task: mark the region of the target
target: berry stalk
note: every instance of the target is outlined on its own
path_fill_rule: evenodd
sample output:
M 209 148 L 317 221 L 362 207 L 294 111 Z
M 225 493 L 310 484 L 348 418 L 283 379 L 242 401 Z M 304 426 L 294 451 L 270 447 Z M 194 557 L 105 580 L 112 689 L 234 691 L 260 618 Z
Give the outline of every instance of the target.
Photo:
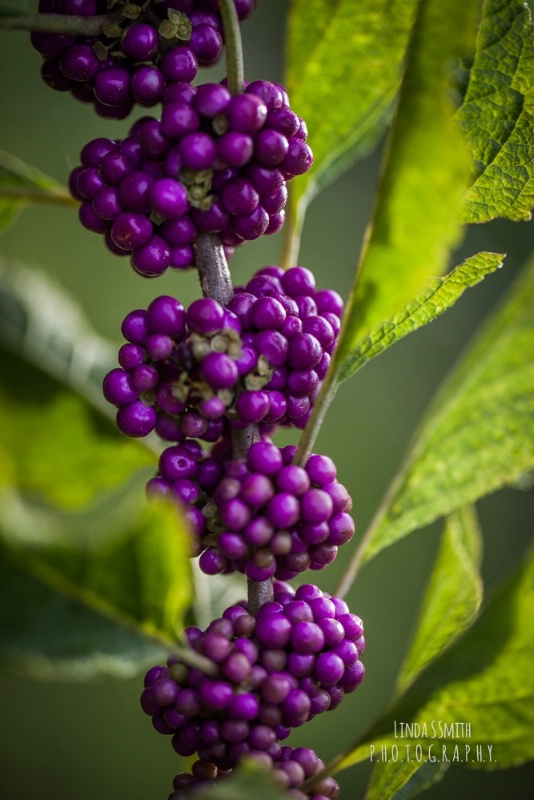
M 318 434 L 320 430 L 326 414 L 336 394 L 339 384 L 335 378 L 335 374 L 331 368 L 326 374 L 318 396 L 314 406 L 312 414 L 304 430 L 299 442 L 293 461 L 295 465 L 303 466 L 306 462 L 312 451 Z
M 233 96 L 239 94 L 243 91 L 244 77 L 244 65 L 242 44 L 239 21 L 234 1 L 232 0 L 220 0 L 220 12 L 223 24 L 225 38 L 227 77 L 229 89 Z

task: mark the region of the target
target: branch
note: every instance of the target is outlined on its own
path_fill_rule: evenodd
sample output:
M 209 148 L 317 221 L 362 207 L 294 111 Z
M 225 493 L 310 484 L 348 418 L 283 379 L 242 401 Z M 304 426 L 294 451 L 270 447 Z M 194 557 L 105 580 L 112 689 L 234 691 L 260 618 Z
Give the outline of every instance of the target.
M 81 204 L 76 200 L 69 194 L 65 193 L 55 193 L 44 190 L 40 190 L 36 188 L 31 190 L 23 186 L 18 187 L 0 188 L 0 199 L 4 198 L 18 202 L 23 202 L 30 204 L 58 205 L 76 208 Z
M 120 12 L 111 13 L 93 16 L 79 16 L 63 14 L 51 14 L 29 13 L 21 15 L 17 14 L 0 17 L 0 30 L 23 30 L 35 32 L 43 32 L 87 37 L 101 34 L 107 26 L 116 24 L 123 18 Z

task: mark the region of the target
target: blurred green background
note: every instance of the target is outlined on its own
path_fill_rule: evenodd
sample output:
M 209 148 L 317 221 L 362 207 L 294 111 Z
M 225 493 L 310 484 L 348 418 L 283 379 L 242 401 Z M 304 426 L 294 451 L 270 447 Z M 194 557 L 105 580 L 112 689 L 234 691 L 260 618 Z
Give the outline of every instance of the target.
M 36 683 L 4 675 L 0 689 L 0 796 L 14 800 L 35 798 L 139 800 L 168 797 L 173 775 L 182 767 L 169 742 L 156 734 L 138 706 L 141 680 L 95 682 L 88 685 Z M 420 417 L 438 385 L 479 324 L 499 300 L 532 251 L 532 224 L 498 222 L 470 229 L 454 263 L 481 249 L 508 253 L 504 268 L 467 294 L 455 308 L 421 332 L 396 345 L 343 386 L 321 432 L 316 449 L 336 459 L 339 476 L 352 493 L 357 530 L 362 534 L 392 477 Z M 438 543 L 439 525 L 414 534 L 374 560 L 363 570 L 349 596 L 350 608 L 364 618 L 368 642 L 365 684 L 334 713 L 323 715 L 293 734 L 288 743 L 312 745 L 326 761 L 349 744 L 387 705 L 399 663 L 408 644 L 412 623 Z M 123 260 L 109 254 L 99 237 L 81 228 L 73 210 L 27 209 L 0 242 L 2 256 L 42 269 L 79 299 L 96 330 L 119 344 L 121 319 L 133 307 L 145 307 L 156 294 L 175 293 L 186 305 L 199 295 L 195 273 L 165 275 L 154 283 L 139 278 Z M 1 33 L 0 147 L 65 182 L 83 144 L 96 136 L 122 137 L 132 121 L 111 122 L 100 119 L 89 108 L 47 88 L 39 79 L 40 59 L 23 32 Z M 315 271 L 320 288 L 328 286 L 347 296 L 376 185 L 381 148 L 352 169 L 315 199 L 307 214 L 299 262 Z M 518 561 L 532 532 L 532 492 L 507 489 L 480 502 L 478 510 L 485 537 L 484 579 L 488 590 Z M 260 0 L 258 10 L 243 26 L 246 78 L 283 80 L 284 25 L 289 4 L 281 0 Z M 477 794 L 489 799 L 531 797 L 534 766 L 493 773 L 472 772 L 459 766 L 452 767 L 444 781 L 427 792 L 428 799 L 469 798 Z M 238 250 L 230 266 L 237 284 L 261 266 L 278 261 L 282 237 L 265 237 Z M 365 763 L 339 775 L 345 799 L 362 797 L 370 766 Z M 322 588 L 332 592 L 346 559 L 341 557 L 327 570 L 312 577 Z M 201 76 L 201 81 L 219 79 L 224 72 L 222 67 Z M 35 10 L 36 2 L 19 2 L 20 10 Z M 287 434 L 284 441 L 296 441 L 296 434 Z

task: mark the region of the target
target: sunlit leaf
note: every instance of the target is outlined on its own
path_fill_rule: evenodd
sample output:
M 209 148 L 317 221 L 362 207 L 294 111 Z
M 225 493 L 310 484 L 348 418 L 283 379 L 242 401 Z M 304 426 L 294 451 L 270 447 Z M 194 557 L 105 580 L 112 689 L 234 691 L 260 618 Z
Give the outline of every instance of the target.
M 314 162 L 310 171 L 292 184 L 290 201 L 292 222 L 299 224 L 306 206 L 318 189 L 364 153 L 382 134 L 391 104 L 399 85 L 403 59 L 413 21 L 416 0 L 340 0 L 334 3 L 328 0 L 295 0 L 290 5 L 287 65 L 287 83 L 293 108 L 305 119 L 309 133 L 309 142 L 314 154 Z
M 381 510 L 363 545 L 363 561 L 367 561 L 402 537 L 442 516 L 508 484 L 512 484 L 534 467 L 534 261 L 514 285 L 504 305 L 488 322 L 441 390 L 421 426 L 403 467 L 390 488 Z
M 534 557 L 532 553 L 520 570 L 516 572 L 487 607 L 479 619 L 452 648 L 426 669 L 408 691 L 366 735 L 360 742 L 336 762 L 336 771 L 370 758 L 370 753 L 380 759 L 382 746 L 390 755 L 395 745 L 406 759 L 416 757 L 416 747 L 420 747 L 423 759 L 449 763 L 458 762 L 475 769 L 503 769 L 524 763 L 534 758 L 534 672 L 531 667 L 534 654 Z M 498 647 L 495 637 L 498 631 Z
M 485 0 L 475 59 L 470 71 L 466 94 L 457 116 L 472 151 L 474 171 L 473 182 L 466 194 L 463 209 L 464 220 L 468 222 L 484 222 L 500 216 L 515 220 L 529 219 L 534 202 L 534 80 L 532 68 L 534 56 L 534 29 L 529 8 L 522 0 Z
M 310 450 L 322 420 L 339 384 L 341 371 L 353 362 L 353 352 L 361 346 L 374 328 L 388 322 L 419 294 L 431 276 L 439 276 L 448 269 L 450 254 L 463 235 L 456 214 L 465 188 L 468 171 L 467 157 L 461 134 L 454 120 L 449 84 L 451 63 L 460 56 L 474 53 L 479 4 L 477 0 L 452 0 L 446 4 L 438 0 L 418 3 L 416 17 L 406 57 L 406 65 L 400 91 L 397 111 L 387 145 L 375 207 L 366 237 L 352 292 L 347 303 L 337 347 L 299 449 L 299 459 Z
M 388 319 L 415 296 L 429 277 L 445 272 L 452 248 L 460 241 L 461 230 L 455 216 L 465 186 L 467 164 L 461 136 L 452 118 L 453 111 L 448 95 L 449 67 L 451 59 L 474 50 L 474 42 L 477 2 L 456 0 L 445 4 L 434 0 L 420 4 L 407 57 L 406 69 L 400 92 L 399 104 L 387 152 L 375 210 L 365 246 L 354 291 L 346 312 L 345 322 L 334 362 L 337 368 L 349 357 L 355 345 L 376 324 Z
M 340 372 L 340 381 L 350 377 L 371 359 L 382 352 L 400 339 L 432 321 L 454 305 L 467 288 L 474 286 L 502 265 L 503 255 L 490 253 L 479 253 L 465 261 L 443 278 L 435 278 L 414 300 L 409 303 L 389 321 L 374 326 L 367 337 L 359 343 L 343 363 Z
M 482 600 L 483 588 L 479 573 L 482 550 L 482 539 L 474 508 L 468 507 L 452 514 L 447 518 L 441 546 L 422 604 L 415 635 L 397 681 L 396 696 L 403 694 L 425 667 L 455 642 L 476 618 Z
M 482 541 L 474 509 L 468 508 L 451 515 L 447 520 L 440 549 L 426 590 L 414 636 L 400 673 L 395 690 L 396 697 L 400 697 L 417 678 L 420 673 L 456 641 L 475 620 L 482 598 L 482 583 L 479 575 Z M 366 800 L 377 800 L 388 797 L 398 800 L 409 800 L 443 777 L 448 764 L 428 761 L 421 765 L 414 756 L 411 760 L 402 759 L 385 761 L 374 767 Z

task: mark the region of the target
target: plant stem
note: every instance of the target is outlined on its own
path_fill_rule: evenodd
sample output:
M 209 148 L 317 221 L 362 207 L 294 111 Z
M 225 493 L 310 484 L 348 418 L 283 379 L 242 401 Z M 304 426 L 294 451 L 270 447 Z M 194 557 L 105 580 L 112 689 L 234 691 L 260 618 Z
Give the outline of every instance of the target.
M 226 63 L 228 87 L 232 95 L 240 94 L 243 90 L 244 80 L 244 65 L 241 35 L 239 21 L 233 0 L 220 0 L 220 12 L 222 19 L 225 39 L 226 53 Z
M 62 14 L 50 14 L 30 13 L 26 14 L 0 17 L 0 30 L 21 30 L 81 36 L 93 36 L 101 34 L 107 25 L 118 23 L 122 17 L 119 11 L 93 16 L 81 16 Z
M 214 299 L 222 305 L 226 305 L 233 296 L 233 287 L 230 274 L 222 245 L 218 236 L 214 234 L 200 233 L 194 243 L 196 262 L 203 293 L 207 297 Z M 248 579 L 248 598 L 249 612 L 255 616 L 261 606 L 265 603 L 273 599 L 273 588 L 272 579 L 258 583 Z M 244 457 L 252 443 L 259 438 L 257 425 L 251 425 L 243 429 L 231 429 L 233 456 L 237 458 Z
M 286 217 L 282 235 L 282 245 L 280 263 L 282 267 L 286 270 L 297 264 L 300 246 L 300 240 L 302 232 L 302 214 L 298 215 L 298 209 L 295 208 L 292 202 L 292 196 L 293 188 L 290 184 L 289 188 L 289 196 L 286 208 Z
M 300 466 L 304 465 L 311 453 L 325 416 L 336 393 L 339 385 L 332 370 L 333 364 L 331 364 L 329 369 L 326 374 L 322 387 L 315 403 L 313 412 L 300 438 L 296 453 L 293 459 L 293 463 Z
M 261 582 L 256 582 L 249 579 L 247 581 L 248 605 L 248 611 L 252 616 L 256 617 L 259 610 L 264 604 L 273 600 L 273 583 L 271 578 Z
M 194 241 L 195 259 L 201 285 L 204 296 L 215 300 L 224 306 L 230 301 L 234 293 L 231 278 L 222 244 L 218 235 L 209 233 L 200 233 Z
M 225 306 L 233 296 L 233 288 L 230 274 L 222 245 L 219 237 L 213 234 L 202 233 L 198 236 L 194 243 L 196 263 L 204 295 L 214 299 Z M 225 36 L 227 77 L 229 90 L 235 96 L 243 91 L 244 78 L 243 55 L 239 22 L 233 0 L 220 0 L 220 10 Z M 249 613 L 256 616 L 261 606 L 273 599 L 273 579 L 257 582 L 248 579 L 247 584 L 248 605 Z M 252 443 L 259 438 L 257 425 L 251 425 L 244 429 L 231 429 L 233 458 L 244 458 Z

